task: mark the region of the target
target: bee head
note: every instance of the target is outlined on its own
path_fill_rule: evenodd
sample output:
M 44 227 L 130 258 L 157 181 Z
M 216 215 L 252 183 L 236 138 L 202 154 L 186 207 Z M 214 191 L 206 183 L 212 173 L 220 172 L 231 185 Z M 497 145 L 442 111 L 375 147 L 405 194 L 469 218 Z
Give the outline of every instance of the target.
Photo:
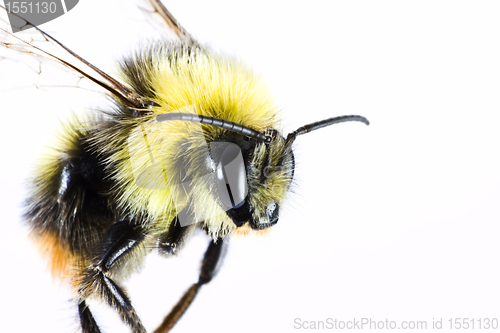
M 237 162 L 241 177 L 230 178 L 228 173 L 218 172 L 224 167 L 222 162 L 217 172 L 223 176 L 217 179 L 219 196 L 225 196 L 225 188 L 235 188 L 237 195 L 232 208 L 228 205 L 229 199 L 224 204 L 229 208 L 226 213 L 238 228 L 248 223 L 253 230 L 261 230 L 278 223 L 280 205 L 284 200 L 292 182 L 294 173 L 294 158 L 291 149 L 287 149 L 285 140 L 275 129 L 266 131 L 265 136 L 270 139 L 265 142 L 253 142 L 253 144 L 241 143 L 241 158 Z
M 303 126 L 287 135 L 286 139 L 274 129 L 268 129 L 262 135 L 266 138 L 260 142 L 254 140 L 261 138 L 254 135 L 253 144 L 234 143 L 222 149 L 222 153 L 218 154 L 217 181 L 218 194 L 226 209 L 228 215 L 238 228 L 248 223 L 253 230 L 260 230 L 270 227 L 278 222 L 280 205 L 284 200 L 293 180 L 295 164 L 292 146 L 297 136 L 337 123 L 349 121 L 359 121 L 369 125 L 368 120 L 361 116 L 342 116 L 321 121 Z M 225 171 L 234 168 L 233 171 Z

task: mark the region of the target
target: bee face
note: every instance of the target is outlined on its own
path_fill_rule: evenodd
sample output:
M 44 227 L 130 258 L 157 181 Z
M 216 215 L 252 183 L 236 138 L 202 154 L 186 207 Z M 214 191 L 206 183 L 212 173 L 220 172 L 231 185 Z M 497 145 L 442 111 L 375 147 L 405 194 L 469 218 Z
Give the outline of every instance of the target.
M 244 203 L 241 207 L 230 210 L 228 214 L 236 225 L 240 226 L 248 222 L 251 228 L 255 230 L 259 230 L 267 228 L 277 223 L 279 216 L 279 207 L 284 200 L 293 180 L 294 168 L 294 161 L 292 149 L 286 147 L 284 138 L 280 136 L 274 136 L 269 144 L 263 143 L 259 143 L 244 153 L 248 161 L 246 166 L 247 172 L 248 192 L 248 196 Z
M 236 228 L 247 225 L 254 230 L 261 230 L 272 226 L 278 222 L 280 206 L 286 198 L 293 179 L 294 171 L 294 162 L 293 153 L 290 147 L 286 147 L 284 138 L 280 136 L 274 137 L 267 143 L 247 139 L 241 136 L 232 136 L 230 141 L 215 141 L 207 143 L 207 152 L 197 149 L 197 154 L 193 154 L 193 150 L 179 158 L 175 173 L 179 179 L 189 179 L 196 188 L 189 186 L 181 188 L 177 186 L 171 187 L 174 191 L 180 191 L 197 200 L 191 204 L 193 211 L 197 211 L 197 207 L 208 207 L 207 202 L 212 201 L 217 210 L 209 216 L 205 215 L 208 224 L 214 228 L 222 223 L 221 219 L 228 217 Z M 194 223 L 200 220 L 199 216 L 204 214 L 199 214 L 187 223 Z M 186 165 L 203 165 L 197 168 L 186 167 Z M 195 193 L 207 193 L 201 197 Z M 190 174 L 186 175 L 184 170 L 189 170 Z M 191 193 L 185 193 L 187 187 Z

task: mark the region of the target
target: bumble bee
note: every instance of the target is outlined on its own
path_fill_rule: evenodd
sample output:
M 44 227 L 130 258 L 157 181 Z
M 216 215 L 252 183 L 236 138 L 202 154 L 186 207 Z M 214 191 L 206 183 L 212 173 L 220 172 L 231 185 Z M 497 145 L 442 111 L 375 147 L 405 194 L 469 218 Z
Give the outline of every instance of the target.
M 40 162 L 31 182 L 31 192 L 26 204 L 26 218 L 33 237 L 47 255 L 53 275 L 69 283 L 77 294 L 77 306 L 82 332 L 101 332 L 88 305 L 89 298 L 98 298 L 115 310 L 134 333 L 146 331 L 130 300 L 118 280 L 154 249 L 168 256 L 176 255 L 194 230 L 203 230 L 211 239 L 202 263 L 198 281 L 189 288 L 154 332 L 168 332 L 185 312 L 203 285 L 211 281 L 217 272 L 230 237 L 237 234 L 258 233 L 275 225 L 294 178 L 295 161 L 292 148 L 297 136 L 341 122 L 350 121 L 369 122 L 365 117 L 354 115 L 331 118 L 306 125 L 286 135 L 281 132 L 281 120 L 274 98 L 261 78 L 242 62 L 198 42 L 182 27 L 160 1 L 152 1 L 154 12 L 174 33 L 176 40 L 159 40 L 143 45 L 120 62 L 118 77 L 114 78 L 95 67 L 48 34 L 20 18 L 17 23 L 21 29 L 32 28 L 45 44 L 43 48 L 10 33 L 3 27 L 2 46 L 58 62 L 104 89 L 113 101 L 113 106 L 107 110 L 81 116 L 74 116 L 64 123 L 58 135 L 58 142 Z

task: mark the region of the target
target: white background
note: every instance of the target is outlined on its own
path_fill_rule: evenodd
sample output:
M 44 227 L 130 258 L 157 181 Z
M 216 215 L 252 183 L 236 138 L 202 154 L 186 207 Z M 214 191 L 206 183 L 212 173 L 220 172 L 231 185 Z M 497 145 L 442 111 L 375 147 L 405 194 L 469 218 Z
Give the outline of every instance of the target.
M 296 142 L 297 180 L 294 194 L 283 209 L 279 222 L 267 238 L 234 239 L 219 275 L 200 294 L 173 332 L 295 332 L 294 320 L 310 321 L 331 318 L 344 321 L 356 319 L 426 321 L 430 329 L 433 319 L 443 318 L 443 328 L 448 328 L 450 318 L 500 318 L 499 222 L 500 192 L 500 4 L 495 1 L 320 1 L 302 2 L 262 1 L 244 4 L 240 1 L 165 1 L 172 13 L 197 39 L 243 59 L 266 77 L 283 111 L 285 133 L 316 120 L 347 114 L 362 114 L 371 120 L 369 128 L 359 123 L 342 124 L 300 137 Z M 70 292 L 53 281 L 23 228 L 20 208 L 26 192 L 23 184 L 41 146 L 47 141 L 59 121 L 71 114 L 67 106 L 77 101 L 35 89 L 4 90 L 0 95 L 2 154 L 0 248 L 2 292 L 0 310 L 3 332 L 76 332 L 78 324 Z M 133 10 L 123 13 L 115 3 L 84 0 L 68 14 L 43 27 L 90 62 L 112 73 L 112 61 L 137 41 L 134 32 L 145 23 L 130 21 Z M 175 260 L 150 255 L 141 273 L 133 275 L 126 284 L 134 304 L 149 332 L 154 329 L 188 286 L 195 281 L 207 239 L 202 235 L 195 237 Z M 104 333 L 126 331 L 112 311 L 100 307 L 95 311 Z M 29 74 L 23 66 L 0 61 L 0 81 L 4 88 L 8 72 Z

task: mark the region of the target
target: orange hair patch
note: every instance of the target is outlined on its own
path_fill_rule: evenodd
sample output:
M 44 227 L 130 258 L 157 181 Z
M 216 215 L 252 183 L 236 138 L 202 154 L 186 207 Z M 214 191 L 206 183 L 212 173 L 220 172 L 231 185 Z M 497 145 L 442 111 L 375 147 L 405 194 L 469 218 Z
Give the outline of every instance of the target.
M 234 235 L 239 236 L 267 236 L 271 233 L 271 228 L 267 228 L 260 230 L 255 230 L 250 227 L 249 223 L 246 223 L 240 227 L 236 228 L 233 232 Z
M 32 239 L 36 245 L 37 243 L 40 254 L 48 259 L 48 266 L 54 278 L 58 278 L 64 280 L 72 276 L 74 256 L 70 254 L 69 249 L 60 242 L 57 236 L 49 232 L 42 232 L 44 233 L 32 235 Z

